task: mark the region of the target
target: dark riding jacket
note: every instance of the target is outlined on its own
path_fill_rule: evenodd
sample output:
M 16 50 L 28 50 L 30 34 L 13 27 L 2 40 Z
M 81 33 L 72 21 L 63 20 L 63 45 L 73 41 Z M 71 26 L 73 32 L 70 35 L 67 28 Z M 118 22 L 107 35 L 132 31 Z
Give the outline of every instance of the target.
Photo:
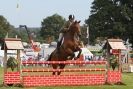
M 63 26 L 60 31 L 60 33 L 66 33 L 69 29 L 69 28 L 72 23 L 72 21 L 68 20 Z

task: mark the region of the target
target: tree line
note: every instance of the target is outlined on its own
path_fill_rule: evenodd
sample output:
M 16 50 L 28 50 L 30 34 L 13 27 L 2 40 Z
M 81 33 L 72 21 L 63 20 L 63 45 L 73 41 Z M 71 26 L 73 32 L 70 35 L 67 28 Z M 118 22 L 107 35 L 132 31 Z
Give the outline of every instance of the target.
M 53 14 L 52 16 L 49 16 L 43 19 L 41 23 L 41 27 L 35 28 L 28 27 L 29 32 L 33 39 L 33 40 L 38 41 L 42 43 L 51 43 L 53 41 L 57 41 L 59 33 L 60 30 L 66 21 L 66 19 L 61 16 L 57 14 Z M 14 37 L 18 36 L 17 37 L 22 39 L 22 41 L 29 42 L 28 35 L 28 34 L 25 28 L 15 28 L 14 26 L 10 25 L 10 23 L 2 16 L 0 16 L 1 19 L 2 17 L 3 21 L 0 22 L 5 25 L 1 26 L 0 30 L 0 39 L 1 39 L 5 38 L 8 33 L 8 37 Z M 85 41 L 86 39 L 84 34 L 82 37 L 82 41 L 83 39 L 85 43 L 87 41 Z M 80 28 L 84 29 L 81 31 L 85 33 L 83 34 L 87 33 L 85 31 L 87 30 L 83 27 Z M 1 29 L 3 27 L 7 27 L 3 29 Z
M 94 42 L 95 44 L 95 40 L 93 39 L 100 39 L 115 38 L 120 38 L 124 40 L 125 42 L 128 38 L 130 42 L 131 43 L 133 44 L 133 13 L 133 0 L 94 0 L 94 2 L 92 4 L 91 11 L 91 15 L 89 17 L 86 21 L 90 28 L 90 36 L 91 42 Z

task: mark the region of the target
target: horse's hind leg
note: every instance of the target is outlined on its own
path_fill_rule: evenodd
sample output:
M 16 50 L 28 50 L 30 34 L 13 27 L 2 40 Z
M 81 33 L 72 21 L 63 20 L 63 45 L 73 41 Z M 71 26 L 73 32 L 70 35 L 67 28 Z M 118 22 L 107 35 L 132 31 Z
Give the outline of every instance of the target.
M 59 66 L 60 68 L 58 69 L 64 69 L 65 65 L 66 64 L 60 64 Z M 61 71 L 59 71 L 58 74 L 59 76 L 61 73 Z

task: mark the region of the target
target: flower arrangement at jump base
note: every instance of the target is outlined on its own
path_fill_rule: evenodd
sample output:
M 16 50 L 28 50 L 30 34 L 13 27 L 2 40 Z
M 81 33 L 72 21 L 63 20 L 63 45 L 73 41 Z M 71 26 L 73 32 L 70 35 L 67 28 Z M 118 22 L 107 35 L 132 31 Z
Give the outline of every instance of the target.
M 12 71 L 14 71 L 14 69 L 18 66 L 18 62 L 15 58 L 10 56 L 7 61 L 7 68 L 11 68 Z

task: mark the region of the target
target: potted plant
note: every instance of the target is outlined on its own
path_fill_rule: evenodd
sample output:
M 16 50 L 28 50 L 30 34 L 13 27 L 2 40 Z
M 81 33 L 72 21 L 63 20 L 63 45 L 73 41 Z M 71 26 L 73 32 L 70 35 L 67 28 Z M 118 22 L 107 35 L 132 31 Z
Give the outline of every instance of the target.
M 118 59 L 117 61 L 118 58 L 114 55 L 113 54 L 110 58 L 110 65 L 114 71 L 115 69 L 118 65 Z
M 7 61 L 7 68 L 11 68 L 12 71 L 14 71 L 14 70 L 18 65 L 18 64 L 17 60 L 13 57 L 10 56 Z

